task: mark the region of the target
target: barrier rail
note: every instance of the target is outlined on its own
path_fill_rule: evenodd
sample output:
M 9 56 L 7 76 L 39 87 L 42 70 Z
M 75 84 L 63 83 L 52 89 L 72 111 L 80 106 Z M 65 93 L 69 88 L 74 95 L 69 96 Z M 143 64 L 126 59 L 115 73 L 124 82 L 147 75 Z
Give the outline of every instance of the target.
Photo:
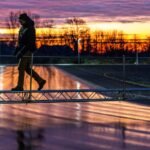
M 45 65 L 46 64 L 74 64 L 72 65 L 78 64 L 82 65 L 83 64 L 88 65 L 95 64 L 93 65 L 107 64 L 105 65 L 114 64 L 123 64 L 123 57 L 116 57 L 98 56 L 85 56 L 80 55 L 80 63 L 78 63 L 78 56 L 42 56 L 34 55 L 34 65 L 37 64 L 37 65 L 41 64 Z M 141 64 L 141 65 L 150 64 L 150 57 L 144 57 L 139 55 L 135 55 L 135 57 L 125 57 L 125 63 L 128 64 L 134 65 Z M 18 62 L 15 56 L 11 55 L 0 55 L 0 64 L 3 65 L 17 64 Z M 28 57 L 27 55 L 26 57 Z
M 150 100 L 150 88 L 128 88 L 124 91 L 123 89 L 108 89 L 104 90 L 100 89 L 91 89 L 71 90 L 49 90 L 35 91 L 37 90 L 29 91 L 31 90 L 23 91 L 10 91 L 6 90 L 4 91 L 0 91 L 0 104 L 12 104 L 31 103 L 52 103 L 71 102 L 91 102 L 114 101 L 123 101 L 146 100 Z

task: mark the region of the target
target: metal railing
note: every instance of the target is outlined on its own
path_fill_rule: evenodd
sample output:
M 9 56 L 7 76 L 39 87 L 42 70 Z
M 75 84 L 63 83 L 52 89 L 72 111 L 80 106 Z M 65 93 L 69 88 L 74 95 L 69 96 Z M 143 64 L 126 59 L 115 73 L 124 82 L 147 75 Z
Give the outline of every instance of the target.
M 142 99 L 149 99 L 150 89 L 145 86 L 142 87 L 146 87 L 144 88 L 138 87 L 140 88 L 133 87 L 135 88 L 130 88 L 130 89 L 126 87 L 126 83 L 128 83 L 128 79 L 127 78 L 128 74 L 127 73 L 132 71 L 134 70 L 128 70 L 127 64 L 129 64 L 127 61 L 128 57 L 127 59 L 124 55 L 122 58 L 118 58 L 120 63 L 116 63 L 121 65 L 121 69 L 120 67 L 119 71 L 112 70 L 104 75 L 106 77 L 111 79 L 116 80 L 116 75 L 118 80 L 122 83 L 122 88 L 110 89 L 103 90 L 99 89 L 95 89 L 67 90 L 50 90 L 36 91 L 32 90 L 32 80 L 30 80 L 30 90 L 26 91 L 20 91 L 22 92 L 16 91 L 17 92 L 2 90 L 4 91 L 0 91 L 0 103 L 6 104 L 9 103 L 28 103 L 28 102 L 32 103 L 36 103 L 40 102 L 44 103 L 53 102 L 76 102 L 105 101 L 110 100 L 108 101 L 115 100 L 121 100 Z M 5 60 L 8 60 L 5 58 L 9 58 L 9 60 L 14 59 L 12 60 L 17 59 L 13 56 L 10 56 L 6 55 L 4 56 L 0 56 L 2 58 Z M 42 56 L 35 56 L 34 59 L 34 65 L 38 65 L 38 63 L 36 63 L 36 59 L 40 60 L 41 59 L 42 59 Z M 8 63 L 10 64 L 5 63 L 1 63 L 0 59 L 0 64 L 3 65 L 9 65 L 16 64 L 17 60 L 15 63 Z M 138 76 L 137 72 L 133 72 L 133 76 Z M 43 58 L 43 59 L 47 58 L 50 59 L 53 57 L 45 56 Z M 136 66 L 139 64 L 135 63 L 132 65 Z M 49 63 L 45 63 L 44 65 L 50 65 Z M 95 73 L 96 76 L 99 73 Z M 77 67 L 80 66 L 79 64 Z M 136 85 L 135 81 L 134 84 Z M 144 71 L 143 74 L 145 74 Z M 104 58 L 107 59 L 109 58 Z
M 119 64 L 123 64 L 123 57 L 125 57 L 125 63 L 128 64 L 134 65 L 143 64 L 150 64 L 150 57 L 142 57 L 138 55 L 135 55 L 135 57 L 127 57 L 124 55 L 121 57 L 116 57 L 98 56 L 82 56 L 81 54 L 79 59 L 78 56 L 40 56 L 34 55 L 34 65 L 38 65 L 41 64 L 45 65 L 56 64 L 71 64 L 76 65 L 74 64 L 87 65 L 100 65 Z M 15 56 L 11 55 L 0 55 L 0 65 L 15 65 L 19 62 L 18 61 Z M 81 59 L 80 60 L 80 61 L 77 60 Z
M 70 90 L 43 90 L 41 91 L 33 90 L 31 94 L 30 90 L 24 91 L 10 91 L 4 90 L 6 91 L 0 91 L 0 104 L 12 104 L 31 103 L 52 103 L 71 102 L 101 102 L 106 101 L 104 102 L 111 101 L 141 101 L 145 100 L 149 101 L 150 99 L 150 88 L 129 88 L 124 91 L 123 89 L 109 89 L 105 90 L 99 89 L 90 89 Z

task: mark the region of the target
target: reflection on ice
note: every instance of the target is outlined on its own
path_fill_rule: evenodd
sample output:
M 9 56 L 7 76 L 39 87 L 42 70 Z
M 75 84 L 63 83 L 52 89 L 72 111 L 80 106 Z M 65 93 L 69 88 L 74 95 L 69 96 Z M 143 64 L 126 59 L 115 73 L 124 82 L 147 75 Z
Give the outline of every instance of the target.
M 74 150 L 81 149 L 85 150 L 90 149 L 98 149 L 109 150 L 113 149 L 117 150 L 126 149 L 146 150 L 150 149 L 150 121 L 150 110 L 148 106 L 141 105 L 124 102 L 98 102 L 96 103 L 72 103 L 50 104 L 41 104 L 7 105 L 0 105 L 0 140 L 1 150 L 21 150 L 32 149 L 39 150 L 37 149 L 47 150 L 51 149 L 62 150 Z M 80 82 L 75 80 L 56 68 L 52 67 L 34 67 L 39 72 L 46 78 L 48 82 L 44 88 L 47 89 L 84 89 L 89 87 L 85 85 Z M 1 90 L 4 89 L 9 89 L 16 84 L 17 74 L 17 68 L 10 67 L 6 67 L 3 74 L 0 74 L 0 80 L 4 82 L 0 86 Z M 25 89 L 29 89 L 29 79 L 26 75 Z M 33 89 L 37 88 L 36 82 L 33 80 Z M 9 142 L 9 144 L 5 144 Z
M 4 70 L 3 72 L 3 66 L 0 66 L 0 90 L 4 89 L 3 88 L 3 74 Z
M 37 71 L 47 82 L 45 86 L 44 85 L 44 89 L 53 89 L 53 90 L 57 89 L 61 90 L 62 89 L 85 89 L 89 87 L 84 84 L 74 80 L 74 79 L 69 77 L 67 73 L 66 75 L 62 70 L 60 70 L 54 67 L 36 67 L 38 66 L 34 67 L 35 71 Z M 0 90 L 8 90 L 15 86 L 16 86 L 18 73 L 17 68 L 18 67 L 4 67 L 6 68 L 0 67 L 1 71 L 2 72 L 6 72 L 0 74 L 0 79 L 1 83 L 0 86 Z M 25 76 L 25 81 L 24 88 L 25 90 L 29 90 L 30 88 L 29 89 L 30 83 L 29 85 L 30 79 L 28 75 Z M 32 86 L 33 90 L 36 90 L 38 86 L 36 82 L 33 79 L 32 82 Z

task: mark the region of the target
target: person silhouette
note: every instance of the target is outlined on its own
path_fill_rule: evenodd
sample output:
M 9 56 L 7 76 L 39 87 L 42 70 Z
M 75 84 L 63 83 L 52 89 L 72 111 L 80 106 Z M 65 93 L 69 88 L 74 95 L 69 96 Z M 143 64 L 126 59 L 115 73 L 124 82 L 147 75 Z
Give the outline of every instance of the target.
M 35 130 L 28 128 L 30 129 L 22 130 L 17 130 L 16 132 L 17 136 L 16 141 L 17 139 L 18 149 L 19 150 L 31 150 L 35 149 L 39 148 L 37 149 L 43 148 L 40 146 L 42 146 L 41 144 L 44 139 L 44 135 L 43 134 L 44 130 L 40 128 L 36 129 L 33 129 Z
M 14 53 L 14 54 L 17 58 L 19 62 L 18 65 L 18 69 L 19 73 L 18 78 L 18 83 L 16 87 L 11 89 L 13 91 L 23 91 L 24 80 L 24 76 L 25 72 L 29 75 L 32 76 L 39 85 L 38 90 L 41 90 L 44 86 L 46 82 L 47 81 L 43 79 L 32 69 L 31 65 L 32 59 L 32 53 L 34 53 L 36 49 L 36 37 L 35 32 L 34 21 L 25 13 L 21 13 L 19 17 L 19 22 L 21 25 L 21 27 L 19 31 L 18 41 L 18 45 L 15 50 Z

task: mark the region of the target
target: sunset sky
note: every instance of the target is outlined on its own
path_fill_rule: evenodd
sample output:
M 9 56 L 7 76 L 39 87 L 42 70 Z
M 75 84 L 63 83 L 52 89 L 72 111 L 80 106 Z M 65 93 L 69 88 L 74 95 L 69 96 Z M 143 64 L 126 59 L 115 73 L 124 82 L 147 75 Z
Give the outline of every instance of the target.
M 5 21 L 8 17 L 10 12 L 13 11 L 19 11 L 21 10 L 26 11 L 30 11 L 39 15 L 43 19 L 53 19 L 55 20 L 55 24 L 63 24 L 66 18 L 73 17 L 73 16 L 78 17 L 85 19 L 90 26 L 90 27 L 108 30 L 114 29 L 118 30 L 122 30 L 127 33 L 132 34 L 139 34 L 150 35 L 150 28 L 149 30 L 150 22 L 150 0 L 133 0 L 135 1 L 127 0 L 75 0 L 77 1 L 69 0 L 4 0 L 0 2 L 0 19 L 1 21 L 0 26 L 4 28 L 5 22 Z

